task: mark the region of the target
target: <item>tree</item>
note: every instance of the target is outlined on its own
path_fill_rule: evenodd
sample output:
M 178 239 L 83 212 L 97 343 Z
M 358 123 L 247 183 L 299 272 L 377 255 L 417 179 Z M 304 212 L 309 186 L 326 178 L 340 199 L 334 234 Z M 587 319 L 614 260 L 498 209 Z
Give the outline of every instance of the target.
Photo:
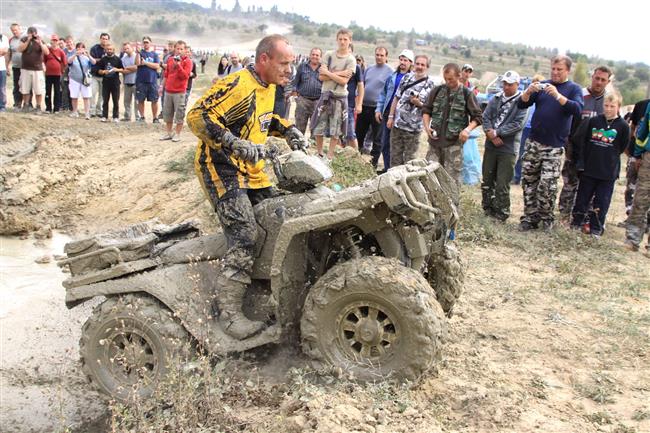
M 646 82 L 650 80 L 650 73 L 648 69 L 646 68 L 642 68 L 638 67 L 635 69 L 634 76 L 642 82 Z
M 63 38 L 69 35 L 72 35 L 70 28 L 67 24 L 63 22 L 57 21 L 54 26 L 54 31 L 62 38 Z
M 125 22 L 122 22 L 113 27 L 110 31 L 111 36 L 113 40 L 117 43 L 132 42 L 137 41 L 141 38 L 141 33 L 137 29 L 137 28 L 130 24 Z
M 577 63 L 574 70 L 573 79 L 574 81 L 582 86 L 587 86 L 589 83 L 589 79 L 587 71 L 588 66 L 582 57 Z
M 293 33 L 296 35 L 308 36 L 312 34 L 313 33 L 312 28 L 302 23 L 295 23 L 293 26 Z
M 262 24 L 258 26 L 257 29 L 260 33 L 264 33 L 268 28 L 268 25 L 266 24 Z
M 186 32 L 188 35 L 195 36 L 199 36 L 203 34 L 205 29 L 195 21 L 190 21 L 186 23 Z
M 617 81 L 622 82 L 620 81 L 625 81 L 630 75 L 625 65 L 621 65 L 615 68 L 615 76 L 617 80 Z
M 519 58 L 519 65 L 522 65 L 523 66 L 525 60 L 523 56 Z
M 449 50 L 447 46 L 444 46 L 442 50 L 444 55 L 448 55 Z
M 535 61 L 533 65 L 533 68 L 535 72 L 538 72 L 539 70 L 539 61 Z
M 489 62 L 493 62 L 494 61 L 494 57 L 493 54 L 491 54 L 488 56 L 488 60 Z
M 325 25 L 321 25 L 318 30 L 317 33 L 319 37 L 326 37 L 330 36 L 331 32 L 329 26 Z
M 399 37 L 397 32 L 394 33 L 393 32 L 389 38 L 389 41 L 393 48 L 397 48 L 399 44 Z

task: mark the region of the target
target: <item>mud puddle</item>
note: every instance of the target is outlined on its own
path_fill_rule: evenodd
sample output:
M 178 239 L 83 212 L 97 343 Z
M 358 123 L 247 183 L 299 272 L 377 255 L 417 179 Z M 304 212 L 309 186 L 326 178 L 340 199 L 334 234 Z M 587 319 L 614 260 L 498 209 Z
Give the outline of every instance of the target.
M 62 254 L 64 245 L 70 238 L 55 232 L 52 238 L 41 241 L 11 237 L 0 237 L 0 427 L 3 432 L 42 432 L 63 431 L 67 428 L 74 431 L 105 416 L 106 404 L 102 397 L 92 391 L 79 370 L 78 342 L 82 325 L 90 313 L 92 303 L 68 311 L 64 303 L 65 291 L 61 284 L 66 277 L 56 265 L 53 256 Z M 47 263 L 39 264 L 34 261 L 47 258 Z

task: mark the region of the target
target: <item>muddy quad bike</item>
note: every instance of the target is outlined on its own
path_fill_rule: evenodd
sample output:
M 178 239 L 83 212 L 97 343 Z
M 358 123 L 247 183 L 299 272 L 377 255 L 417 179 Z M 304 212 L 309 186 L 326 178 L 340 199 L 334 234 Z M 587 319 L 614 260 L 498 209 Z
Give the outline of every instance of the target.
M 83 372 L 102 391 L 123 402 L 134 395 L 145 397 L 151 394 L 161 379 L 197 346 L 214 355 L 222 355 L 300 336 L 303 351 L 318 364 L 337 368 L 360 380 L 415 379 L 432 366 L 439 356 L 446 329 L 445 313 L 449 316 L 461 291 L 463 274 L 459 256 L 450 239 L 458 218 L 455 204 L 458 193 L 455 183 L 439 164 L 417 159 L 354 187 L 337 192 L 319 184 L 331 176 L 331 171 L 319 158 L 295 151 L 275 158 L 274 167 L 282 193 L 255 206 L 258 231 L 252 282 L 246 293 L 243 309 L 249 319 L 265 321 L 268 326 L 261 333 L 241 341 L 227 335 L 213 316 L 214 279 L 219 271 L 219 259 L 228 249 L 223 234 L 200 236 L 192 222 L 167 227 L 153 222 L 140 223 L 121 230 L 69 243 L 65 247 L 67 258 L 58 264 L 69 268 L 71 277 L 65 281 L 67 307 L 71 308 L 98 295 L 106 297 L 83 326 L 80 344 Z

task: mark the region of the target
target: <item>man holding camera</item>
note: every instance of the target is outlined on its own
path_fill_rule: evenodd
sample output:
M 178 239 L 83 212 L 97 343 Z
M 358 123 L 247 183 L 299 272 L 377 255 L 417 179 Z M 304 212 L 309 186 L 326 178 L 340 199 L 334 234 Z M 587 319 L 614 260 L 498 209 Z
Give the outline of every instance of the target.
M 166 126 L 166 132 L 159 140 L 171 140 L 175 142 L 180 141 L 180 135 L 182 130 L 185 113 L 186 90 L 193 66 L 193 62 L 186 54 L 186 43 L 180 40 L 175 43 L 173 55 L 168 58 L 164 73 L 164 85 L 165 89 L 162 109 L 162 113 Z M 175 133 L 172 129 L 175 120 Z
M 426 55 L 416 55 L 414 61 L 414 72 L 407 75 L 401 82 L 391 105 L 386 127 L 391 129 L 390 140 L 390 167 L 401 165 L 415 158 L 419 144 L 419 138 L 423 129 L 422 108 L 434 84 L 433 80 L 428 76 L 429 60 Z
M 286 85 L 290 80 L 293 51 L 287 40 L 282 35 L 269 35 L 262 39 L 256 49 L 255 64 L 219 80 L 200 98 L 189 112 L 187 118 L 188 125 L 199 140 L 195 161 L 195 170 L 205 193 L 216 212 L 227 240 L 228 250 L 222 259 L 220 271 L 215 281 L 215 311 L 219 311 L 219 321 L 225 332 L 237 339 L 243 339 L 261 332 L 265 326 L 263 322 L 249 320 L 242 311 L 242 304 L 247 285 L 251 283 L 254 250 L 257 237 L 257 225 L 252 207 L 273 194 L 271 183 L 264 170 L 266 150 L 264 144 L 268 135 L 283 135 L 294 149 L 304 148 L 306 144 L 303 133 L 273 112 L 275 95 L 275 84 Z
M 28 111 L 31 93 L 35 95 L 37 112 L 42 111 L 43 98 L 45 83 L 43 64 L 44 56 L 49 54 L 49 49 L 38 34 L 36 27 L 29 27 L 27 31 L 27 35 L 22 38 L 17 50 L 22 53 L 22 57 L 20 88 L 23 99 L 23 111 Z
M 536 108 L 531 123 L 531 131 L 525 145 L 525 152 L 522 159 L 522 187 L 524 198 L 524 214 L 520 219 L 519 231 L 526 231 L 537 229 L 540 224 L 544 230 L 551 230 L 554 223 L 553 211 L 557 193 L 557 183 L 560 173 L 563 150 L 569 134 L 573 117 L 580 116 L 584 104 L 581 86 L 569 80 L 572 58 L 560 54 L 551 59 L 551 80 L 531 84 L 522 94 L 518 104 L 520 108 L 527 108 L 536 103 Z

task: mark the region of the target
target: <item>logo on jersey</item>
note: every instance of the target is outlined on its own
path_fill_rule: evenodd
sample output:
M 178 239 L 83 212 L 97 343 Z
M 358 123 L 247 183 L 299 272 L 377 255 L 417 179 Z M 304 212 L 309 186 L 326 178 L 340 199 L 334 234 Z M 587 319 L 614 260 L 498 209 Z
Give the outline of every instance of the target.
M 264 132 L 268 131 L 270 124 L 272 120 L 273 114 L 272 112 L 268 112 L 261 114 L 258 118 L 258 120 L 260 124 L 260 129 L 263 133 Z

